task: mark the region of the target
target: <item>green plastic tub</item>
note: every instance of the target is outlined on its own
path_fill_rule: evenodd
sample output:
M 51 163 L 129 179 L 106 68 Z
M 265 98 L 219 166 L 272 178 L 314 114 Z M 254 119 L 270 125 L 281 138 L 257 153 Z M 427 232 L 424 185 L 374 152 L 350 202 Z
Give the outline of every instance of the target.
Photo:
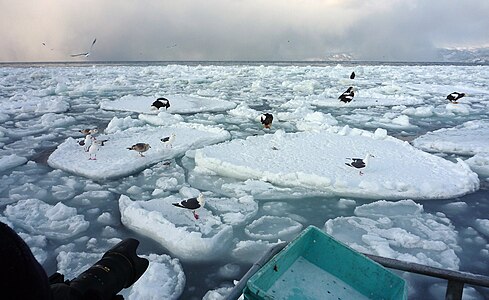
M 249 279 L 244 290 L 244 298 L 248 300 L 281 299 L 336 300 L 389 299 L 407 299 L 407 291 L 405 281 L 387 269 L 358 252 L 341 243 L 314 226 L 309 226 L 281 251 L 272 258 Z

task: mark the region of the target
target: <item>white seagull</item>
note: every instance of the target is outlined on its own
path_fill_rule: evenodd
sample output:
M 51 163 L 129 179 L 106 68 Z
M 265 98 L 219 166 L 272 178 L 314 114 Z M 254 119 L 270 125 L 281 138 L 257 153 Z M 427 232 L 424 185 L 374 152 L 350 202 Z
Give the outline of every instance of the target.
M 204 206 L 205 202 L 204 196 L 201 192 L 198 197 L 191 198 L 184 200 L 181 201 L 177 203 L 172 203 L 172 205 L 182 208 L 192 210 L 195 219 L 198 220 L 200 216 L 194 211 L 197 209 Z
M 93 141 L 94 139 L 95 141 L 95 136 L 94 138 L 91 134 L 87 134 L 85 137 L 83 145 L 84 147 L 85 152 L 89 152 L 89 149 Z
M 96 160 L 96 153 L 99 149 L 99 142 L 94 138 L 96 137 L 91 137 L 92 140 L 90 146 L 88 147 L 89 159 L 90 160 Z M 93 159 L 92 157 L 93 154 Z
M 75 54 L 71 54 L 71 57 L 76 57 L 83 56 L 88 57 L 90 54 L 93 47 L 96 42 L 97 39 L 95 38 L 92 43 L 89 51 L 87 52 Z
M 366 168 L 369 162 L 369 158 L 373 157 L 375 156 L 369 153 L 368 153 L 364 159 L 358 158 L 345 158 L 350 160 L 350 162 L 349 163 L 345 163 L 346 165 L 354 168 L 361 169 Z M 365 174 L 360 170 L 359 173 L 361 175 Z

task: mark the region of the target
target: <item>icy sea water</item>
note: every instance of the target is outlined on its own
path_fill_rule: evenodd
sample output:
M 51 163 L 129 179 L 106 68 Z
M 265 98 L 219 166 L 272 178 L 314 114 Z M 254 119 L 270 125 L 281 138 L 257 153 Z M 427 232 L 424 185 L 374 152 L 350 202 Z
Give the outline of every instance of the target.
M 139 254 L 169 253 L 165 248 L 149 238 L 133 232 L 121 224 L 118 204 L 119 194 L 128 194 L 134 200 L 148 200 L 152 198 L 159 172 L 166 173 L 159 165 L 150 168 L 155 174 L 140 173 L 123 178 L 98 182 L 51 168 L 47 164 L 48 156 L 69 137 L 80 139 L 79 129 L 97 126 L 102 133 L 113 118 L 138 117 L 137 113 L 101 110 L 99 103 L 104 100 L 117 100 L 126 95 L 149 96 L 178 94 L 214 97 L 247 106 L 258 114 L 246 117 L 227 112 L 187 114 L 182 116 L 184 122 L 212 125 L 228 130 L 234 140 L 278 131 L 297 132 L 304 117 L 311 112 L 319 112 L 329 117 L 323 121 L 326 125 L 347 126 L 374 132 L 378 128 L 385 128 L 389 135 L 408 141 L 431 131 L 460 125 L 468 121 L 489 119 L 489 67 L 464 65 L 348 64 L 241 63 L 129 64 L 72 64 L 0 65 L 0 159 L 14 154 L 26 159 L 28 163 L 19 163 L 0 171 L 0 219 L 4 221 L 18 220 L 19 212 L 6 212 L 21 200 L 37 199 L 50 205 L 60 202 L 77 210 L 90 225 L 87 230 L 66 238 L 51 238 L 15 222 L 12 226 L 28 243 L 49 274 L 57 270 L 57 257 L 60 251 L 85 252 L 90 244 L 93 251 L 100 253 L 108 249 L 112 238 L 137 237 L 140 241 Z M 414 201 L 423 206 L 424 212 L 448 219 L 457 233 L 456 255 L 460 260 L 458 269 L 489 276 L 489 230 L 475 220 L 489 220 L 489 185 L 486 178 L 480 178 L 480 190 L 454 199 Z M 263 216 L 275 215 L 290 218 L 306 226 L 313 225 L 323 228 L 326 220 L 353 216 L 356 207 L 375 202 L 370 197 L 356 199 L 305 194 L 302 198 L 285 192 L 255 198 L 259 206 L 258 213 L 246 224 L 234 227 L 234 241 L 249 240 L 244 227 Z M 201 299 L 210 290 L 229 286 L 251 266 L 250 257 L 239 259 L 231 255 L 231 250 L 218 261 L 181 262 L 187 282 L 179 299 Z M 335 99 L 350 85 L 356 85 L 358 97 L 398 99 L 398 105 L 355 107 L 309 105 L 317 99 Z M 409 299 L 442 299 L 444 282 L 421 276 L 398 273 L 409 282 Z M 189 170 L 194 165 L 189 157 L 181 157 L 170 162 L 181 169 L 183 181 L 177 186 L 190 186 L 200 189 L 209 184 L 193 179 L 189 182 Z M 446 94 L 456 90 L 467 90 L 470 95 L 456 107 L 447 107 Z M 270 131 L 263 130 L 258 120 L 259 113 L 269 111 L 275 113 L 276 121 Z M 489 290 L 469 287 L 464 294 L 471 299 L 489 299 Z M 471 156 L 437 153 L 452 162 L 457 158 L 467 159 Z M 414 98 L 421 101 L 416 105 L 404 106 L 405 100 Z M 355 82 L 347 79 L 353 70 L 358 75 Z M 356 231 L 350 236 L 362 238 Z M 468 141 L 479 137 L 467 136 Z M 219 197 L 219 190 L 213 191 Z

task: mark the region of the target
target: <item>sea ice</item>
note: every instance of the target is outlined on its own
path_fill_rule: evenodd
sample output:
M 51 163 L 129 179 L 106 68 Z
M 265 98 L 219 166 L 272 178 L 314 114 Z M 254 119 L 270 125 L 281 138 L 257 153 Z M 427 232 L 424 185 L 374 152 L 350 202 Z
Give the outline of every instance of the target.
M 336 98 L 330 98 L 322 96 L 312 96 L 308 99 L 312 105 L 319 107 L 338 107 L 361 108 L 365 108 L 375 106 L 394 106 L 402 104 L 403 105 L 418 105 L 424 102 L 420 99 L 414 98 L 391 98 L 385 97 L 381 98 L 365 97 L 359 97 L 355 96 L 351 102 L 347 103 L 342 102 Z
M 411 142 L 416 147 L 429 152 L 441 152 L 458 154 L 463 155 L 472 155 L 489 151 L 489 121 L 483 120 L 479 120 L 475 121 L 468 121 L 461 125 L 451 128 L 445 128 L 430 132 L 418 137 Z
M 470 158 L 465 161 L 470 167 L 471 169 L 482 177 L 489 177 L 489 147 L 487 150 L 488 152 L 480 153 L 477 154 Z
M 16 226 L 20 227 L 32 234 L 43 235 L 51 239 L 57 239 L 61 240 L 75 236 L 89 228 L 89 222 L 85 220 L 84 216 L 77 214 L 77 208 L 69 207 L 60 202 L 53 206 L 36 199 L 26 199 L 7 206 L 5 210 L 5 216 Z
M 117 100 L 111 101 L 102 101 L 100 104 L 101 109 L 110 110 L 129 111 L 148 114 L 156 114 L 161 111 L 165 111 L 174 114 L 189 114 L 203 112 L 214 112 L 225 111 L 232 109 L 237 105 L 232 102 L 213 98 L 200 97 L 185 95 L 173 95 L 163 96 L 170 101 L 170 106 L 167 110 L 163 108 L 159 110 L 151 109 L 151 104 L 159 97 L 140 96 L 126 95 Z
M 250 237 L 258 240 L 259 239 L 267 240 L 274 239 L 290 239 L 295 235 L 300 232 L 303 227 L 300 223 L 292 219 L 287 217 L 269 216 L 262 216 L 245 227 L 245 233 Z
M 15 154 L 11 154 L 6 156 L 0 157 L 0 172 L 6 171 L 7 170 L 18 166 L 23 164 L 27 162 L 27 158 L 19 156 Z
M 146 201 L 132 201 L 129 197 L 122 195 L 119 200 L 119 204 L 121 215 L 121 221 L 127 227 L 151 238 L 158 242 L 166 248 L 175 256 L 183 260 L 190 261 L 204 261 L 216 259 L 226 251 L 230 245 L 231 240 L 233 236 L 233 227 L 222 222 L 220 218 L 204 207 L 199 209 L 197 212 L 200 216 L 198 220 L 194 219 L 191 211 L 173 206 L 172 203 L 179 202 L 183 199 L 174 195 L 165 198 Z
M 69 138 L 56 149 L 49 157 L 48 163 L 51 167 L 56 168 L 82 176 L 97 180 L 122 177 L 135 173 L 164 160 L 169 160 L 182 155 L 188 150 L 223 141 L 229 139 L 229 133 L 225 130 L 198 125 L 180 123 L 171 127 L 157 127 L 149 126 L 135 127 L 105 135 L 99 139 L 107 139 L 105 143 L 96 154 L 96 160 L 88 160 L 89 156 L 74 138 Z M 137 143 L 147 143 L 152 147 L 145 152 L 143 157 L 134 151 L 126 149 Z M 170 148 L 159 140 L 171 134 L 176 133 L 175 141 Z
M 134 300 L 141 299 L 178 299 L 182 293 L 186 281 L 182 266 L 178 260 L 166 255 L 148 254 L 150 255 L 138 255 L 149 260 L 149 264 L 148 268 L 138 280 L 130 287 L 122 290 L 119 294 L 124 296 L 124 299 L 130 299 Z M 58 267 L 58 272 L 64 275 L 66 279 L 73 279 L 89 268 L 103 256 L 104 252 L 92 252 L 60 251 L 57 257 Z
M 411 200 L 402 200 L 395 202 L 390 202 L 382 200 L 357 207 L 354 212 L 355 216 L 347 217 L 339 217 L 328 220 L 325 224 L 325 231 L 329 234 L 358 251 L 432 266 L 441 268 L 458 269 L 460 260 L 457 255 L 459 248 L 457 240 L 458 234 L 451 222 L 447 218 L 423 212 L 423 206 Z
M 208 170 L 221 176 L 231 177 L 243 180 L 259 180 L 279 186 L 307 188 L 335 195 L 351 197 L 400 199 L 408 197 L 419 199 L 433 199 L 448 198 L 466 194 L 479 188 L 479 179 L 462 160 L 454 163 L 419 150 L 400 140 L 387 136 L 384 130 L 379 129 L 374 133 L 346 127 L 331 127 L 328 131 L 318 132 L 285 133 L 279 130 L 274 134 L 248 137 L 244 140 L 236 139 L 228 142 L 197 149 L 195 155 L 196 172 Z M 374 154 L 362 177 L 356 169 L 346 166 L 347 158 L 355 157 L 364 158 L 367 153 Z

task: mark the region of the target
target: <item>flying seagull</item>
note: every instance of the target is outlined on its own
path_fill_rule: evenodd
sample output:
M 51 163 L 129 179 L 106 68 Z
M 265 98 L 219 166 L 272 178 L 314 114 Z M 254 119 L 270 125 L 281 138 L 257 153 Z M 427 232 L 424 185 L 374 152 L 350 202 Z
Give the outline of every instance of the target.
M 368 153 L 364 159 L 358 158 L 345 158 L 350 160 L 350 162 L 348 163 L 344 163 L 348 166 L 359 169 L 362 169 L 366 168 L 369 162 L 369 158 L 371 157 L 375 157 L 372 154 Z M 359 175 L 363 175 L 364 173 L 360 170 L 359 173 Z
M 354 89 L 353 87 L 349 87 L 346 91 L 341 94 L 338 98 L 341 102 L 347 103 L 351 102 L 354 96 Z
M 76 57 L 83 56 L 88 57 L 90 54 L 93 47 L 96 42 L 97 39 L 95 38 L 92 43 L 89 51 L 87 52 L 75 54 L 71 54 L 71 57 Z
M 172 205 L 182 208 L 192 210 L 195 219 L 198 220 L 199 218 L 198 214 L 194 212 L 197 209 L 204 206 L 205 202 L 204 196 L 201 192 L 198 197 L 191 198 L 184 200 L 181 201 L 177 203 L 172 203 Z
M 142 157 L 144 157 L 145 156 L 141 153 L 145 152 L 151 148 L 149 144 L 145 143 L 137 143 L 133 145 L 130 147 L 126 149 L 130 150 L 134 150 L 138 152 L 141 156 Z
M 460 99 L 463 97 L 467 95 L 464 93 L 456 92 L 452 92 L 454 93 L 449 94 L 446 99 L 450 101 L 450 102 L 455 104 L 459 103 L 456 101 Z

